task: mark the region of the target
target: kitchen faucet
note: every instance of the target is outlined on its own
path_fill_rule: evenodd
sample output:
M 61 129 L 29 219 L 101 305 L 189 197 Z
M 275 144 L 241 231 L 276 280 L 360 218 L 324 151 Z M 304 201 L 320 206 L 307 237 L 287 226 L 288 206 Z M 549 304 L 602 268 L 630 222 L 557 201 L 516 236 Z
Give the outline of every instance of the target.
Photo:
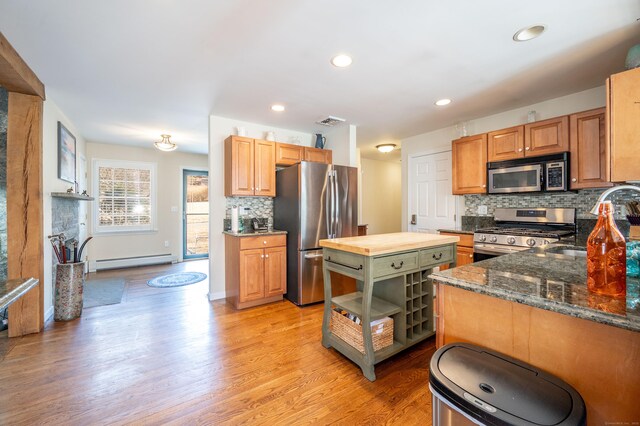
M 618 191 L 627 190 L 631 190 L 635 191 L 640 192 L 640 187 L 635 186 L 631 185 L 622 185 L 620 186 L 616 186 L 608 189 L 601 194 L 594 207 L 590 211 L 591 214 L 597 216 L 599 213 L 599 207 L 602 202 L 611 194 Z

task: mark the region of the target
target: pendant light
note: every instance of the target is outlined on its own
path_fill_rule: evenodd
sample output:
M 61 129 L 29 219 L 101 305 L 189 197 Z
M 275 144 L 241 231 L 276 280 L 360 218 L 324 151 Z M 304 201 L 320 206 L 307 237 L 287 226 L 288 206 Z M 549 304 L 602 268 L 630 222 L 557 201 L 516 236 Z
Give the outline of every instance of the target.
M 170 139 L 171 135 L 166 134 L 162 134 L 161 136 L 162 140 L 158 142 L 155 142 L 154 144 L 156 148 L 162 151 L 166 151 L 166 152 L 175 150 L 178 146 L 176 144 L 170 141 Z

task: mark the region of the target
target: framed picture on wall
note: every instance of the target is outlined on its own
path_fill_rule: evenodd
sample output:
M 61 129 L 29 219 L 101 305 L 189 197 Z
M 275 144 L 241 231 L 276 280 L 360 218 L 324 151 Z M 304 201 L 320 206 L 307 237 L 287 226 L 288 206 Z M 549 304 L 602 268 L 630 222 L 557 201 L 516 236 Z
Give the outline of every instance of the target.
M 72 134 L 62 123 L 58 121 L 58 175 L 59 179 L 72 183 L 76 182 L 76 139 Z

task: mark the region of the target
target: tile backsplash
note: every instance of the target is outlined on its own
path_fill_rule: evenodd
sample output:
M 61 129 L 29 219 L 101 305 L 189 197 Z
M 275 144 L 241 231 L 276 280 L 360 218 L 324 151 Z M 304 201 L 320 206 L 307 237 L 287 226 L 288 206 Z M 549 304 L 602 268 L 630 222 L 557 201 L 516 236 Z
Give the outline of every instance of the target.
M 493 216 L 496 208 L 532 208 L 537 207 L 560 208 L 576 208 L 577 217 L 583 219 L 595 218 L 588 212 L 595 204 L 599 196 L 605 189 L 587 189 L 574 192 L 532 194 L 492 195 L 464 195 L 466 216 Z M 640 192 L 621 191 L 613 194 L 609 197 L 616 207 L 616 218 L 624 218 L 624 209 L 621 209 L 625 201 L 634 200 L 640 201 Z M 483 215 L 478 214 L 478 206 L 487 206 L 487 213 Z
M 253 218 L 259 217 L 260 218 L 268 218 L 269 222 L 269 226 L 273 226 L 273 198 L 269 197 L 226 197 L 226 208 L 229 213 L 233 206 L 237 206 L 241 209 L 239 213 L 243 214 L 242 208 L 250 208 L 248 215 Z

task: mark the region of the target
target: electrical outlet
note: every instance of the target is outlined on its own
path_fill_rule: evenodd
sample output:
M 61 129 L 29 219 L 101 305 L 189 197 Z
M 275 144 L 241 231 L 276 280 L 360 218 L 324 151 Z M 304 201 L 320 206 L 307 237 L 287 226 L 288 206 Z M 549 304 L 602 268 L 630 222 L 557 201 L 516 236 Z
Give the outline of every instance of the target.
M 480 205 L 477 210 L 478 214 L 482 215 L 486 215 L 488 212 L 488 207 L 485 205 Z
M 164 247 L 169 247 L 169 242 L 170 241 L 166 240 L 164 242 Z

